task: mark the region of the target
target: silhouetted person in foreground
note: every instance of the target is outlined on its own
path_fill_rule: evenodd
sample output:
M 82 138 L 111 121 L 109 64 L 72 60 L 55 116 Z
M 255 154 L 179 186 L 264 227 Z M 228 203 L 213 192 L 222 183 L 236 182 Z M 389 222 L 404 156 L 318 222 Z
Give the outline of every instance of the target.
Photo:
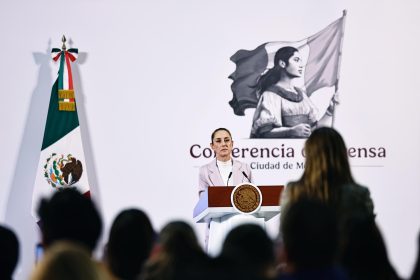
M 374 221 L 375 217 L 373 201 L 367 188 L 356 183 L 352 175 L 347 152 L 347 148 L 343 139 L 339 133 L 334 129 L 329 127 L 322 127 L 313 131 L 305 143 L 305 152 L 306 158 L 305 165 L 305 169 L 300 179 L 289 183 L 281 198 L 282 211 L 281 220 L 286 216 L 289 208 L 292 205 L 302 197 L 312 198 L 318 200 L 331 208 L 335 214 L 338 225 L 338 242 L 340 250 L 338 251 L 339 261 L 345 253 L 346 248 L 345 244 L 349 238 L 349 230 L 352 225 L 352 220 L 363 219 Z
M 195 233 L 190 225 L 181 221 L 175 221 L 169 223 L 162 229 L 160 233 L 156 251 L 147 262 L 141 279 L 148 280 L 175 280 L 180 279 L 185 280 L 208 279 L 216 279 L 210 276 L 209 259 L 200 246 L 197 240 Z
M 304 149 L 306 157 L 304 172 L 299 180 L 288 183 L 286 190 L 282 194 L 281 202 L 282 208 L 282 214 L 287 211 L 288 204 L 298 200 L 302 196 L 311 198 L 315 198 L 333 207 L 337 215 L 339 221 L 341 215 L 348 211 L 356 210 L 364 214 L 365 217 L 374 217 L 374 208 L 370 193 L 367 188 L 356 183 L 352 175 L 347 152 L 347 148 L 342 137 L 335 129 L 328 127 L 322 127 L 313 131 L 309 138 L 306 140 Z M 344 202 L 348 207 L 342 207 Z
M 273 243 L 265 231 L 261 226 L 253 224 L 243 224 L 245 225 L 240 225 L 230 231 L 224 241 L 221 253 L 217 260 L 219 266 L 222 266 L 222 270 L 228 271 L 231 275 L 231 279 L 272 279 L 276 276 L 275 269 L 275 257 Z
M 333 212 L 329 206 L 322 202 L 313 198 L 300 197 L 300 199 L 292 203 L 282 220 L 281 227 L 284 254 L 286 258 L 286 267 L 284 272 L 280 275 L 279 279 L 284 280 L 288 280 L 299 279 L 304 280 L 308 279 L 315 280 L 348 280 L 347 276 L 344 271 L 335 265 L 335 260 L 338 244 L 338 235 L 336 218 Z
M 0 279 L 8 280 L 12 279 L 12 276 L 17 264 L 19 256 L 19 242 L 15 233 L 10 229 L 0 225 Z
M 115 219 L 111 228 L 105 254 L 106 264 L 111 273 L 117 278 L 126 280 L 137 279 L 145 262 L 149 256 L 154 243 L 155 235 L 152 225 L 148 217 L 143 211 L 136 209 L 128 209 L 122 211 Z
M 48 249 L 42 260 L 35 267 L 30 279 L 33 280 L 108 280 L 110 279 L 106 273 L 98 267 L 96 263 L 92 260 L 90 255 L 86 248 L 72 242 L 64 241 L 58 241 L 51 245 Z
M 99 214 L 94 204 L 91 199 L 84 196 L 74 188 L 66 188 L 55 193 L 50 200 L 42 199 L 39 208 L 38 213 L 41 221 L 40 225 L 42 236 L 42 243 L 46 249 L 56 241 L 61 240 L 67 240 L 84 245 L 91 254 L 95 248 L 102 229 L 102 222 Z
M 343 240 L 340 251 L 340 261 L 352 280 L 396 280 L 400 279 L 389 260 L 385 244 L 381 234 L 376 224 L 373 219 L 369 219 L 362 217 L 355 217 L 347 221 L 346 230 L 347 230 L 346 239 Z

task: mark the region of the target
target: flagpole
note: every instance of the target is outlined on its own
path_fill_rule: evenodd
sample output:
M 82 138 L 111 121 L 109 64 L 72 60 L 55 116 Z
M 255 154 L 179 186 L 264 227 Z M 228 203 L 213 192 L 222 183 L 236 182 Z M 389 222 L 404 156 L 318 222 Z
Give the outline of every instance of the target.
M 347 12 L 347 10 L 343 10 L 342 29 L 340 43 L 339 55 L 338 59 L 337 74 L 337 79 L 335 85 L 335 90 L 333 104 L 332 124 L 331 126 L 334 127 L 335 117 L 335 109 L 337 103 L 338 105 L 338 100 L 335 100 L 335 97 L 338 92 L 340 76 L 340 72 L 342 55 L 342 51 L 344 36 L 345 24 Z

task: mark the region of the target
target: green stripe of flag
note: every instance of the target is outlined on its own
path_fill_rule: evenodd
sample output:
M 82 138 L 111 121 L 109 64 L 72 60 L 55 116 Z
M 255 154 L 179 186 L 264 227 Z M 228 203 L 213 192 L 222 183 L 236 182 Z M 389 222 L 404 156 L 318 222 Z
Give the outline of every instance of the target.
M 64 50 L 61 54 L 60 59 L 59 73 L 58 78 L 58 89 L 63 89 L 63 78 L 65 59 L 65 54 Z
M 57 79 L 52 88 L 47 118 L 42 146 L 41 150 L 43 150 L 56 142 L 62 138 L 71 131 L 79 126 L 79 122 L 77 112 L 77 107 L 75 111 L 59 111 L 58 106 L 58 87 L 59 79 Z

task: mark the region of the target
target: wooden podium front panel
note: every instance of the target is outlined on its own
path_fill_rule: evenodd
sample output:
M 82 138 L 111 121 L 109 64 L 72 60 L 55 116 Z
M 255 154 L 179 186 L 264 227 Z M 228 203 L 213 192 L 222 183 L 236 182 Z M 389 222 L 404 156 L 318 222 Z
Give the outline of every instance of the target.
M 231 200 L 231 193 L 234 187 L 232 186 L 217 186 L 213 187 L 208 187 L 208 207 L 232 207 Z M 278 206 L 280 202 L 280 196 L 285 186 L 257 186 L 261 190 L 262 196 L 262 206 Z
M 233 187 L 227 186 L 229 187 L 223 186 L 218 186 L 216 187 L 209 187 L 208 190 L 208 207 L 231 207 L 231 193 L 233 189 Z
M 262 206 L 276 206 L 280 205 L 280 197 L 282 192 L 284 188 L 284 186 L 258 186 L 258 187 L 261 191 L 263 198 L 261 207 Z

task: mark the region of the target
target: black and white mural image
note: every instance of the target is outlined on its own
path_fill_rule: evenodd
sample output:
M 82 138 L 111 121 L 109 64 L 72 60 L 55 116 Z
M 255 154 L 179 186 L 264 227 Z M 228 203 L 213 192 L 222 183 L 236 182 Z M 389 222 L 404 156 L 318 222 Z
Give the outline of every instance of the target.
M 236 115 L 244 115 L 244 110 L 248 108 L 255 108 L 250 134 L 250 138 L 307 138 L 316 127 L 323 126 L 332 126 L 334 119 L 334 110 L 338 103 L 338 91 L 339 71 L 344 30 L 345 12 L 342 17 L 334 22 L 318 33 L 303 40 L 295 42 L 273 42 L 263 44 L 251 51 L 239 50 L 230 58 L 236 65 L 236 70 L 228 77 L 233 80 L 231 87 L 233 94 L 233 98 L 229 103 Z M 330 97 L 326 108 L 320 108 L 317 103 L 312 100 L 311 95 L 323 87 L 335 87 L 334 94 Z

